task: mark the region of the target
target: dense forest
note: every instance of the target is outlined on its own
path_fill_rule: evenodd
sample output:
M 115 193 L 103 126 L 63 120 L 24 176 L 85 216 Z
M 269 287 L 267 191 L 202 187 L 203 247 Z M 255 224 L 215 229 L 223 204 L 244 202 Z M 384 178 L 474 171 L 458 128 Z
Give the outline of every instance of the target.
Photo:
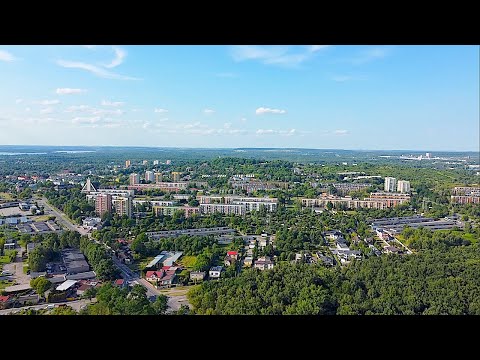
M 470 246 L 440 246 L 409 256 L 398 256 L 392 255 L 370 258 L 363 261 L 355 262 L 348 267 L 331 269 L 315 265 L 282 263 L 272 270 L 263 272 L 253 269 L 245 270 L 239 276 L 218 281 L 206 282 L 190 291 L 189 298 L 196 314 L 383 314 L 387 315 L 402 314 L 480 314 L 480 277 L 480 250 L 478 245 Z

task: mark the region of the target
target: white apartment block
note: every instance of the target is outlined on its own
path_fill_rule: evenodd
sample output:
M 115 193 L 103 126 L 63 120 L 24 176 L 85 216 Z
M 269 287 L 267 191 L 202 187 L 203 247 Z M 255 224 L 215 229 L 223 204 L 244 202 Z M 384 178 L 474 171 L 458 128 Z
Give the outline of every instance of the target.
M 397 188 L 397 182 L 396 178 L 390 177 L 385 177 L 384 190 L 384 191 L 389 192 L 395 192 Z
M 409 193 L 410 191 L 410 182 L 408 181 L 403 180 L 399 180 L 397 184 L 397 192 L 404 193 Z

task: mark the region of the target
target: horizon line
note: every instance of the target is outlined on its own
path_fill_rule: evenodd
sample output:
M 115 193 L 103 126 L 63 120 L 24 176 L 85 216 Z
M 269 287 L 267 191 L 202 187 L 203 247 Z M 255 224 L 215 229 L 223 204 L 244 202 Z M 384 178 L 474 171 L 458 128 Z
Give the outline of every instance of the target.
M 76 147 L 93 148 L 97 147 L 104 148 L 134 148 L 157 149 L 180 149 L 203 150 L 271 150 L 314 150 L 337 151 L 403 151 L 426 152 L 480 152 L 480 148 L 477 150 L 439 150 L 417 149 L 353 149 L 331 148 L 312 148 L 290 147 L 207 147 L 161 146 L 130 145 L 37 145 L 19 144 L 11 145 L 13 144 L 6 145 L 0 144 L 0 147 L 18 147 L 22 146 L 27 147 Z

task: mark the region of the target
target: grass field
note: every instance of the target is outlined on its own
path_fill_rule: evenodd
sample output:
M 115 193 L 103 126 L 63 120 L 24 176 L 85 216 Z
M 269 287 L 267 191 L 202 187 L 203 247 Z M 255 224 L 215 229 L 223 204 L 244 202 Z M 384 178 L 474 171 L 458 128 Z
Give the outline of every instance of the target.
M 190 269 L 195 265 L 197 256 L 183 256 L 181 260 L 179 262 L 180 264 L 189 269 Z
M 5 255 L 4 256 L 0 256 L 0 265 L 2 265 L 10 263 L 10 261 L 9 256 Z
M 474 243 L 478 243 L 479 239 L 477 237 L 476 238 L 474 234 L 469 234 L 469 233 L 467 234 L 463 234 L 463 239 L 468 240 L 473 244 Z
M 13 281 L 5 280 L 1 280 L 0 283 L 0 291 L 5 289 L 7 287 L 13 285 Z
M 35 221 L 38 222 L 44 222 L 49 220 L 49 217 L 52 215 L 39 215 L 41 216 L 36 216 L 31 219 Z
M 4 192 L 0 192 L 0 199 L 1 199 L 9 201 L 13 200 L 13 198 L 11 194 Z

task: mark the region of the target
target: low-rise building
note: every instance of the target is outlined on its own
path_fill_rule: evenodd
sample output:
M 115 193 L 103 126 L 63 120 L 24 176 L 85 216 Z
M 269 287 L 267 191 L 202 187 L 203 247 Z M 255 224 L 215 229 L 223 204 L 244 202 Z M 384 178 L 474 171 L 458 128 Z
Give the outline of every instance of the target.
M 249 256 L 248 256 L 244 258 L 243 262 L 243 266 L 246 267 L 251 267 L 253 263 L 253 257 Z
M 273 261 L 268 256 L 264 256 L 257 259 L 254 263 L 254 268 L 261 270 L 266 270 L 273 269 L 274 265 Z
M 190 280 L 195 281 L 200 281 L 204 280 L 205 276 L 206 276 L 206 272 L 204 271 L 194 271 L 190 272 Z
M 214 266 L 210 268 L 209 273 L 209 278 L 213 279 L 217 279 L 220 278 L 221 272 L 223 271 L 223 267 L 221 266 Z

